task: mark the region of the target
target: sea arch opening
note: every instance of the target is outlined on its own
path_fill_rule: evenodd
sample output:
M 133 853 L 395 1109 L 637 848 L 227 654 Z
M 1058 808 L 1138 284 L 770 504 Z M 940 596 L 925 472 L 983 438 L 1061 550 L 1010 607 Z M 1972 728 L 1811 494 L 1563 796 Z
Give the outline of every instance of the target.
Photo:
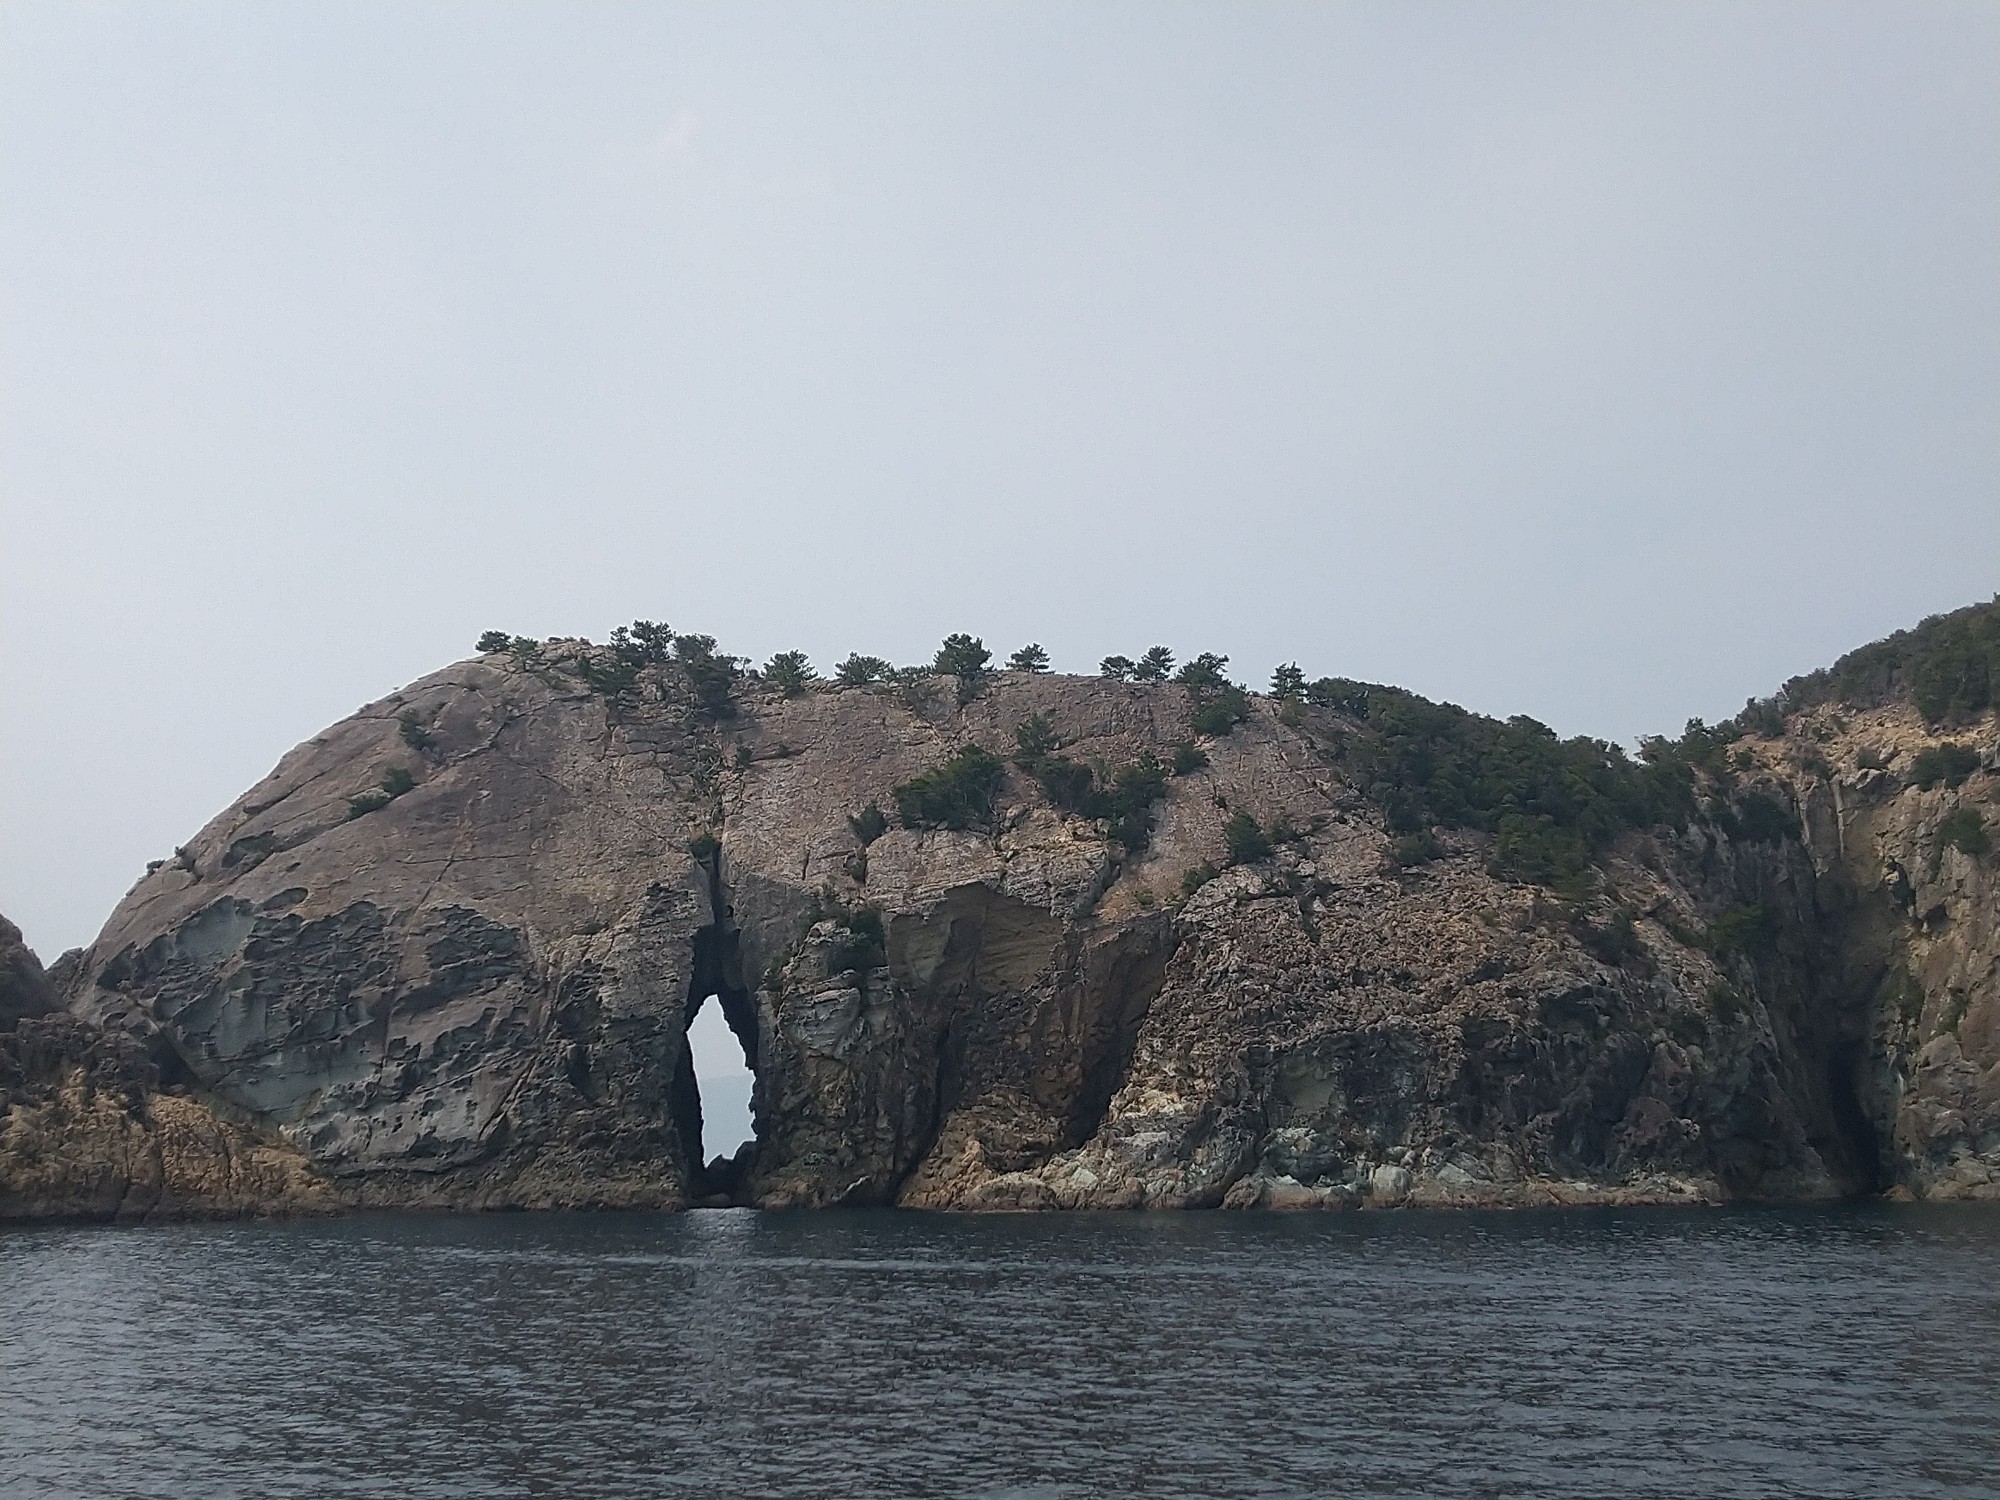
M 688 1026 L 687 1036 L 700 1115 L 700 1152 L 704 1162 L 733 1158 L 744 1145 L 754 1144 L 756 1135 L 751 1104 L 755 1078 L 750 1049 L 737 1035 L 728 1018 L 720 994 L 713 994 L 697 1002 Z
M 729 1206 L 744 1202 L 757 1148 L 755 1089 L 759 1039 L 757 1003 L 741 981 L 738 936 L 727 920 L 728 910 L 718 897 L 717 908 L 724 920 L 695 933 L 692 970 L 681 1019 L 685 1034 L 674 1107 L 691 1201 L 700 1206 Z

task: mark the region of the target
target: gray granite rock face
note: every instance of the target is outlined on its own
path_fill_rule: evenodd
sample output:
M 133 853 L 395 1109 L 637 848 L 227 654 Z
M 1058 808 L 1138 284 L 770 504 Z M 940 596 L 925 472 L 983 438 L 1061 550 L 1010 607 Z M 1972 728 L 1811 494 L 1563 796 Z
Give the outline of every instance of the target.
M 492 655 L 436 673 L 317 735 L 130 892 L 68 981 L 69 1006 L 185 1075 L 188 1087 L 278 1133 L 350 1202 L 459 1205 L 904 1204 L 952 1208 L 1282 1206 L 1808 1198 L 1902 1182 L 1911 1192 L 1981 1195 L 1995 1126 L 1991 890 L 1984 868 L 1922 858 L 1926 816 L 1825 809 L 1772 744 L 1765 775 L 1804 819 L 1803 840 L 1753 848 L 1712 827 L 1628 838 L 1608 859 L 1606 900 L 1635 913 L 1633 951 L 1602 957 L 1573 913 L 1487 874 L 1477 837 L 1443 830 L 1444 858 L 1400 870 L 1379 816 L 1326 751 L 1354 726 L 1328 710 L 1283 716 L 1265 699 L 1153 805 L 1150 844 L 1136 855 L 1010 768 L 989 822 L 967 830 L 892 826 L 865 844 L 850 819 L 968 743 L 1010 756 L 1018 724 L 1040 713 L 1076 759 L 1117 767 L 1192 738 L 1182 688 L 1006 673 L 962 705 L 945 679 L 927 691 L 820 687 L 792 697 L 750 689 L 719 719 L 677 667 L 651 667 L 601 691 L 586 685 L 588 650 L 554 643 L 537 659 Z M 714 994 L 756 1070 L 757 1149 L 736 1163 L 704 1167 L 686 1023 Z M 1916 954 L 1885 859 L 1964 941 L 1920 950 L 1917 1019 L 1891 1038 L 1881 989 L 1845 932 Z M 1715 953 L 1694 935 L 1723 908 L 1754 896 L 1784 914 L 1786 945 L 1756 962 Z M 1222 827 L 1235 811 L 1301 831 L 1257 864 L 1228 868 Z
M 0 916 L 0 1027 L 25 1017 L 42 1016 L 61 1009 L 60 1001 L 35 954 L 26 946 L 19 928 Z
M 0 1220 L 105 1219 L 325 1212 L 335 1206 L 333 1196 L 302 1156 L 250 1121 L 219 1114 L 206 1102 L 170 1086 L 140 1043 L 63 1013 L 35 955 L 20 940 L 19 929 L 0 917 Z

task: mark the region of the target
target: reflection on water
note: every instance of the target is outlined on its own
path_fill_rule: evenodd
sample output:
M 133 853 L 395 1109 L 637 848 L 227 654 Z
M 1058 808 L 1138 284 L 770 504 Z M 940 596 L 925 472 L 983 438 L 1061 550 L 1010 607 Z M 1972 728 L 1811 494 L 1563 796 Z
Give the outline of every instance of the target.
M 0 1232 L 0 1491 L 10 1497 L 633 1496 L 1926 1496 L 2000 1493 L 2000 1214 L 1974 1209 L 1332 1216 L 1186 1215 L 962 1217 L 883 1213 L 766 1215 L 738 1209 L 671 1216 L 363 1217 L 331 1223 Z

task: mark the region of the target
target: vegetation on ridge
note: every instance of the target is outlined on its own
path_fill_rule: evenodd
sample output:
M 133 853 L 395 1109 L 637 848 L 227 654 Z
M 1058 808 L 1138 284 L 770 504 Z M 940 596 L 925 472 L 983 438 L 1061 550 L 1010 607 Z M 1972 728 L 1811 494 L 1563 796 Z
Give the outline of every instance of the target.
M 1940 782 L 1953 789 L 1963 784 L 1978 767 L 1980 757 L 1972 747 L 1957 743 L 1946 743 L 1921 750 L 1913 757 L 1909 773 L 1910 781 L 1920 789 L 1928 790 Z
M 1489 866 L 1494 874 L 1558 887 L 1578 880 L 1621 831 L 1684 821 L 1695 813 L 1693 768 L 1674 743 L 1650 740 L 1636 763 L 1616 744 L 1586 737 L 1560 740 L 1550 728 L 1524 715 L 1501 722 L 1394 688 L 1323 679 L 1302 689 L 1309 702 L 1334 704 L 1363 723 L 1367 732 L 1339 735 L 1329 753 L 1382 810 L 1390 832 L 1400 837 L 1399 856 L 1410 864 L 1435 855 L 1436 845 L 1425 837 L 1433 826 L 1473 828 L 1491 835 Z
M 348 798 L 348 821 L 379 810 L 414 788 L 416 784 L 413 774 L 404 767 L 392 766 L 382 774 L 377 787 L 365 790 Z M 185 850 L 177 849 L 176 856 L 184 855 Z
M 1944 614 L 1845 655 L 1830 668 L 1791 679 L 1776 696 L 1750 702 L 1738 717 L 1713 726 L 1692 719 L 1677 739 L 1644 739 L 1636 760 L 1615 744 L 1585 736 L 1565 739 L 1526 715 L 1500 721 L 1400 689 L 1327 676 L 1310 682 L 1295 661 L 1274 668 L 1268 693 L 1283 724 L 1304 727 L 1308 708 L 1351 719 L 1314 722 L 1314 738 L 1384 815 L 1399 864 L 1419 865 L 1443 853 L 1435 829 L 1462 828 L 1485 834 L 1492 874 L 1561 888 L 1577 886 L 1621 832 L 1683 824 L 1703 811 L 1734 841 L 1773 844 L 1797 835 L 1797 815 L 1762 790 L 1735 788 L 1736 776 L 1756 763 L 1747 750 L 1728 748 L 1747 733 L 1782 734 L 1787 716 L 1822 702 L 1872 706 L 1907 696 L 1931 725 L 1966 723 L 2000 702 L 2000 600 Z M 1064 811 L 1105 820 L 1129 852 L 1145 848 L 1153 804 L 1169 778 L 1209 764 L 1192 738 L 1174 746 L 1169 765 L 1149 755 L 1116 770 L 1067 758 L 1038 714 L 1022 724 L 1016 761 Z M 714 720 L 730 716 L 743 663 L 716 650 L 714 639 L 641 620 L 614 632 L 607 652 L 588 646 L 559 661 L 609 697 L 629 691 L 646 667 L 682 672 L 702 712 Z M 1137 658 L 1106 656 L 1099 671 L 1120 682 L 1177 684 L 1187 690 L 1192 736 L 1219 739 L 1250 718 L 1252 694 L 1227 676 L 1228 657 L 1203 651 L 1177 666 L 1173 650 L 1156 644 Z M 1005 766 L 990 751 L 966 745 L 943 765 L 893 789 L 897 812 L 905 826 L 963 828 L 989 825 Z M 961 705 L 978 696 L 995 676 L 991 654 L 977 636 L 954 632 L 926 665 L 898 668 L 882 658 L 852 653 L 834 670 L 834 686 L 897 693 L 912 711 L 926 711 L 941 676 L 954 678 Z M 1917 786 L 1960 785 L 1979 765 L 1972 747 L 1949 743 L 1919 752 L 1909 771 Z M 790 697 L 821 682 L 803 652 L 780 652 L 765 663 L 761 682 Z M 509 652 L 524 663 L 543 663 L 543 644 L 491 630 L 478 639 L 481 652 Z M 1047 650 L 1032 642 L 1009 656 L 1006 670 L 1038 676 L 1050 670 Z M 420 753 L 431 749 L 428 730 L 410 720 L 404 738 Z M 1955 840 L 1978 845 L 1984 825 L 1956 828 Z
M 1856 708 L 1873 708 L 1907 697 L 1931 727 L 1958 727 L 1969 723 L 2000 702 L 2000 597 L 1992 601 L 1929 617 L 1916 626 L 1844 654 L 1832 666 L 1790 679 L 1772 698 L 1750 701 L 1743 717 L 1748 726 L 1765 733 L 1781 733 L 1785 719 L 1802 710 L 1832 701 Z
M 900 819 L 906 827 L 966 829 L 991 824 L 994 800 L 1005 772 L 1001 759 L 975 744 L 960 747 L 944 764 L 895 787 L 893 793 Z
M 787 697 L 799 696 L 818 678 L 805 652 L 788 651 L 774 654 L 766 663 L 761 675 L 766 684 Z
M 1150 751 L 1113 772 L 1103 765 L 1082 763 L 1056 753 L 1062 744 L 1044 716 L 1036 714 L 1018 725 L 1016 765 L 1034 777 L 1054 806 L 1064 811 L 1107 822 L 1110 836 L 1130 854 L 1143 850 L 1151 840 L 1151 806 L 1165 793 L 1169 771 Z

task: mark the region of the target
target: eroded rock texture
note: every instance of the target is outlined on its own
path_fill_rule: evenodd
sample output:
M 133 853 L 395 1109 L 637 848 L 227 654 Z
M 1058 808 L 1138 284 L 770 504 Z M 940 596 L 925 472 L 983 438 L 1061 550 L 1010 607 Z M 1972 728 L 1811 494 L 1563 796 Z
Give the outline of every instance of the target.
M 12 924 L 0 917 L 0 1219 L 129 1218 L 327 1211 L 336 1201 L 302 1156 L 266 1131 L 169 1086 L 142 1044 L 61 1012 L 39 963 Z
M 1380 810 L 1347 779 L 1338 746 L 1366 727 L 1339 711 L 1260 700 L 1151 806 L 1149 846 L 1135 853 L 1011 768 L 984 827 L 872 831 L 855 817 L 967 743 L 1012 756 L 1019 724 L 1039 713 L 1075 760 L 1115 768 L 1192 738 L 1183 687 L 1006 673 L 961 705 L 952 684 L 743 693 L 721 719 L 679 671 L 660 667 L 594 688 L 550 653 L 487 656 L 430 676 L 305 743 L 124 900 L 66 988 L 71 1011 L 184 1073 L 189 1091 L 276 1131 L 348 1202 L 495 1206 L 679 1205 L 717 1195 L 768 1205 L 885 1204 L 993 1208 L 1712 1200 L 1740 1196 L 1813 1197 L 1894 1187 L 1924 1196 L 1989 1194 L 2000 1165 L 1994 891 L 1987 863 L 1936 841 L 1949 811 L 1985 808 L 1995 781 L 1992 717 L 1977 726 L 1981 768 L 1953 788 L 1916 789 L 1895 768 L 1933 737 L 1907 708 L 1796 720 L 1790 740 L 1751 741 L 1733 777 L 1783 810 L 1784 829 L 1733 827 L 1725 816 L 1622 837 L 1587 900 L 1491 876 L 1483 835 L 1439 827 L 1442 857 L 1403 869 Z M 757 1150 L 704 1168 L 685 1024 L 715 994 L 756 1068 Z M 1223 827 L 1237 813 L 1294 833 L 1269 856 L 1229 865 Z M 1888 752 L 1889 771 L 1838 770 L 1869 735 Z M 1764 925 L 1743 941 L 1713 938 L 1717 922 L 1754 907 Z
M 1817 896 L 1816 920 L 1791 923 L 1787 938 L 1805 948 L 1798 981 L 1813 986 L 1791 1022 L 1795 1045 L 1856 1085 L 1845 1128 L 1879 1147 L 1878 1182 L 1901 1193 L 1930 1198 L 2000 1198 L 2000 892 L 1993 848 L 2000 840 L 2000 740 L 1991 716 L 1949 734 L 1928 730 L 1912 710 L 1899 706 L 1860 712 L 1816 711 L 1793 720 L 1786 738 L 1753 742 L 1760 768 L 1796 792 L 1803 815 L 1801 833 L 1813 879 L 1797 883 Z M 1919 757 L 1945 743 L 1960 748 L 1959 772 L 1918 785 Z

